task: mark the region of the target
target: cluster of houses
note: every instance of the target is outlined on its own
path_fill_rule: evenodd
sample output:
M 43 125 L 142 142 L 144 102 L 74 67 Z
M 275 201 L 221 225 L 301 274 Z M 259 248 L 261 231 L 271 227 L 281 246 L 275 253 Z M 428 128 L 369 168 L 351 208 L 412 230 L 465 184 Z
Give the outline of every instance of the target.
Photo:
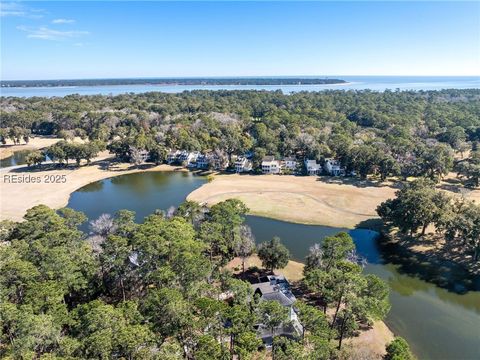
M 204 170 L 209 169 L 222 171 L 230 167 L 237 173 L 247 173 L 253 170 L 252 158 L 251 154 L 240 156 L 233 155 L 230 162 L 227 156 L 218 152 L 213 152 L 205 154 L 198 151 L 172 150 L 167 155 L 166 162 L 169 164 L 176 164 L 184 166 L 188 168 Z M 302 162 L 293 157 L 286 157 L 282 159 L 277 159 L 273 156 L 266 156 L 262 159 L 261 166 L 261 172 L 264 174 L 298 174 L 304 171 L 308 175 L 319 175 L 324 174 L 334 176 L 343 176 L 347 173 L 338 160 L 334 159 L 325 159 L 324 163 L 320 164 L 317 160 L 307 159 Z
M 297 173 L 301 172 L 300 162 L 294 157 L 287 157 L 282 160 L 275 160 L 273 156 L 267 156 L 262 159 L 261 168 L 263 174 Z M 341 176 L 346 174 L 345 170 L 341 165 L 339 161 L 334 159 L 326 159 L 323 165 L 315 160 L 309 159 L 305 159 L 303 163 L 306 174 L 311 176 L 325 174 L 333 176 Z
M 205 169 L 224 170 L 229 166 L 229 162 L 226 156 L 214 152 L 206 154 L 204 154 L 198 151 L 172 150 L 167 155 L 166 160 L 167 164 L 175 164 L 182 165 L 189 168 L 205 170 Z

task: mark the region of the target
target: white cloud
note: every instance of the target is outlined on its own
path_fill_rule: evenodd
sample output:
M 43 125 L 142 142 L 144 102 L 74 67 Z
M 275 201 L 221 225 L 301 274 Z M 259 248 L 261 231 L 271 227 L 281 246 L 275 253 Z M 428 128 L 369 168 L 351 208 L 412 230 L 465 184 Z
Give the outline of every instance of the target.
M 70 24 L 75 22 L 76 21 L 72 19 L 68 19 L 58 18 L 60 19 L 55 19 L 51 22 L 54 24 Z
M 68 31 L 62 31 L 54 30 L 44 26 L 37 28 L 32 28 L 24 26 L 18 26 L 17 29 L 26 32 L 28 38 L 46 40 L 60 41 L 67 40 L 73 38 L 77 38 L 89 34 L 89 31 L 78 31 L 74 30 Z
M 44 10 L 40 9 L 34 9 L 26 6 L 20 3 L 14 2 L 4 3 L 6 2 L 0 2 L 0 17 L 14 17 L 37 18 L 42 18 Z

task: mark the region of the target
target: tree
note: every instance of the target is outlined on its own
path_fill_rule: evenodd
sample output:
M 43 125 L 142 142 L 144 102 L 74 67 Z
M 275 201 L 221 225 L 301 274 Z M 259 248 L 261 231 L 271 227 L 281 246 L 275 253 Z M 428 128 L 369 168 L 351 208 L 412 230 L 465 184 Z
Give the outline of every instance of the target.
M 65 219 L 65 222 L 68 227 L 77 227 L 82 224 L 87 220 L 87 218 L 84 213 L 78 211 L 72 210 L 74 209 L 64 207 L 56 211 L 61 217 Z
M 227 331 L 230 333 L 230 350 L 232 353 L 237 352 L 236 346 L 240 344 L 241 348 L 243 343 L 244 349 L 239 352 L 248 353 L 257 349 L 251 349 L 248 341 L 250 340 L 248 335 L 244 335 L 253 331 L 253 326 L 255 323 L 255 314 L 251 311 L 250 304 L 237 303 L 227 309 L 227 316 L 231 324 Z M 244 339 L 238 339 L 243 333 Z M 258 344 L 258 342 L 254 342 L 254 344 Z M 254 334 L 256 339 L 258 337 Z
M 262 266 L 268 270 L 272 272 L 276 269 L 284 268 L 288 263 L 290 257 L 290 253 L 286 247 L 280 243 L 280 238 L 274 236 L 270 241 L 260 244 L 258 248 L 258 255 L 262 262 Z
M 183 217 L 191 222 L 192 225 L 197 226 L 204 217 L 206 211 L 204 207 L 198 203 L 193 201 L 186 201 L 179 205 L 179 206 L 176 210 L 176 215 Z
M 151 356 L 153 349 L 153 335 L 148 326 L 141 324 L 142 316 L 138 310 L 136 302 L 124 302 L 115 307 L 99 300 L 95 300 L 78 307 L 73 311 L 77 320 L 74 324 L 74 331 L 82 341 L 82 350 L 87 357 L 93 357 L 107 359 L 116 356 L 127 358 L 147 358 Z
M 156 145 L 156 146 L 151 149 L 150 148 L 149 155 L 150 161 L 152 161 L 157 165 L 161 164 L 162 163 L 166 160 L 167 155 L 167 151 L 165 147 L 159 144 Z
M 440 222 L 442 217 L 445 213 L 450 201 L 449 197 L 443 193 L 435 191 L 434 182 L 423 179 L 421 179 L 405 185 L 404 188 L 396 192 L 396 198 L 387 200 L 377 207 L 377 212 L 384 222 L 391 225 L 396 226 L 404 233 L 409 232 L 411 236 L 421 227 L 421 236 L 425 235 L 426 228 L 432 223 Z
M 197 339 L 196 347 L 194 357 L 199 360 L 206 360 L 215 359 L 222 360 L 222 359 L 226 360 L 230 359 L 230 355 L 222 349 L 221 345 L 213 336 L 206 334 L 208 335 L 200 335 Z
M 234 199 L 230 199 L 213 205 L 206 217 L 207 221 L 202 224 L 203 231 L 206 231 L 203 236 L 206 243 L 210 243 L 214 246 L 213 251 L 213 255 L 220 255 L 221 264 L 232 259 L 235 253 L 236 242 L 238 239 L 238 228 L 245 220 L 244 216 L 248 212 L 248 208 L 240 200 Z M 208 239 L 208 231 L 212 230 L 212 239 Z
M 303 327 L 303 338 L 305 338 L 305 331 L 325 339 L 330 337 L 330 330 L 328 322 L 325 314 L 321 311 L 316 308 L 298 300 L 295 304 L 300 321 Z
M 456 241 L 462 245 L 467 251 L 473 253 L 472 260 L 475 262 L 480 259 L 480 205 L 468 200 L 456 200 L 453 204 L 449 212 L 438 222 L 437 226 L 439 230 L 444 231 L 446 239 L 449 241 Z
M 235 340 L 236 345 L 235 349 L 235 353 L 239 355 L 239 359 L 244 360 L 251 359 L 251 355 L 257 351 L 262 345 L 262 341 L 258 337 L 256 333 L 252 331 L 246 331 L 238 334 Z
M 453 167 L 453 153 L 451 147 L 445 144 L 436 144 L 432 146 L 425 146 L 420 156 L 423 163 L 422 167 L 424 174 L 429 177 L 433 180 L 437 180 L 441 178 L 447 174 Z
M 324 268 L 327 272 L 333 267 L 340 262 L 346 259 L 348 254 L 355 249 L 352 237 L 345 232 L 341 232 L 333 236 L 325 237 L 322 244 L 322 263 L 324 264 Z
M 469 158 L 465 160 L 459 162 L 454 166 L 459 176 L 464 176 L 467 180 L 467 185 L 471 186 L 476 187 L 480 186 L 480 150 L 475 150 L 477 151 L 472 151 Z
M 277 360 L 288 360 L 292 359 L 301 360 L 307 360 L 311 358 L 318 359 L 320 358 L 316 355 L 318 354 L 313 354 L 301 343 L 294 340 L 283 337 L 278 337 L 273 340 L 272 349 L 272 359 Z
M 214 205 L 210 208 L 209 216 L 211 220 L 220 223 L 224 228 L 224 232 L 228 237 L 228 238 L 233 240 L 234 230 L 243 223 L 245 219 L 244 216 L 248 213 L 248 209 L 243 202 L 237 199 L 229 199 L 222 202 L 218 203 Z
M 87 162 L 87 164 L 90 164 L 92 158 L 95 158 L 100 150 L 105 145 L 100 142 L 96 141 L 92 141 L 94 142 L 90 142 L 83 144 L 78 145 L 80 154 Z
M 411 352 L 408 344 L 404 338 L 400 337 L 395 337 L 393 341 L 386 347 L 386 351 L 385 360 L 415 360 L 415 356 Z
M 455 149 L 459 149 L 461 145 L 466 139 L 466 134 L 465 129 L 460 126 L 456 126 L 450 128 L 446 131 L 438 136 L 438 137 L 440 141 L 448 143 L 451 147 Z
M 133 287 L 126 283 L 128 279 L 133 277 L 134 271 L 130 258 L 132 255 L 132 249 L 127 239 L 123 237 L 115 235 L 109 235 L 101 245 L 103 251 L 100 253 L 100 261 L 102 265 L 103 283 L 113 296 L 117 295 L 116 291 L 119 287 L 121 291 L 121 299 L 126 302 L 128 288 Z
M 375 170 L 376 165 L 380 162 L 379 157 L 379 151 L 374 147 L 370 145 L 360 145 L 352 148 L 349 155 L 349 160 L 347 164 L 347 167 L 358 172 L 364 180 L 367 176 L 367 175 L 372 174 Z
M 323 251 L 320 245 L 321 244 L 314 244 L 311 248 L 310 246 L 309 252 L 305 259 L 304 274 L 307 273 L 312 270 L 322 268 L 323 264 Z
M 340 233 L 334 236 L 325 238 L 320 251 L 319 246 L 314 246 L 307 258 L 308 267 L 304 269 L 304 283 L 308 289 L 320 297 L 323 308 L 323 313 L 301 305 L 299 306 L 300 316 L 305 322 L 307 331 L 318 323 L 321 332 L 330 338 L 332 332 L 326 330 L 321 316 L 327 313 L 327 308 L 330 303 L 335 306 L 330 324 L 330 330 L 337 329 L 339 336 L 338 348 L 340 349 L 344 337 L 351 336 L 360 324 L 371 325 L 374 320 L 383 319 L 389 311 L 390 306 L 388 300 L 388 286 L 380 279 L 374 275 L 362 275 L 362 268 L 355 257 L 350 256 L 355 247 L 352 239 L 347 233 Z M 323 345 L 319 343 L 323 349 Z
M 119 210 L 115 215 L 113 222 L 113 227 L 115 231 L 115 234 L 126 238 L 131 239 L 134 235 L 139 225 L 135 223 L 135 212 L 128 210 Z
M 144 162 L 144 161 L 141 150 L 133 146 L 130 146 L 129 150 L 130 160 L 131 163 L 138 167 L 138 166 Z
M 200 225 L 200 229 L 199 234 L 200 238 L 207 246 L 207 251 L 210 261 L 218 263 L 220 265 L 224 265 L 230 260 L 231 256 L 230 243 L 228 239 L 224 235 L 224 228 L 221 224 L 217 222 L 205 221 Z
M 50 352 L 50 349 L 58 348 L 59 344 L 58 342 L 61 337 L 61 329 L 53 320 L 52 316 L 44 314 L 39 314 L 37 315 L 27 312 L 20 315 L 16 331 L 17 335 L 17 341 L 14 342 L 13 350 L 16 355 L 23 358 L 28 357 L 32 358 L 39 357 Z
M 39 151 L 38 150 L 36 151 L 31 151 L 26 157 L 26 162 L 29 167 L 32 165 L 40 165 L 45 159 L 44 155 Z
M 378 165 L 378 170 L 380 174 L 381 180 L 381 181 L 385 181 L 388 176 L 393 176 L 400 175 L 401 171 L 400 166 L 396 160 L 394 159 L 392 155 L 388 154 L 387 154 L 381 158 Z
M 245 273 L 245 262 L 248 257 L 252 255 L 255 249 L 255 239 L 253 233 L 251 229 L 248 225 L 239 225 L 239 237 L 236 243 L 235 254 L 240 257 L 242 261 L 242 273 Z
M 92 234 L 100 236 L 105 239 L 109 235 L 114 233 L 116 229 L 116 225 L 113 218 L 110 214 L 101 214 L 97 220 L 91 220 L 89 224 Z
M 60 144 L 56 144 L 49 146 L 45 151 L 45 155 L 47 156 L 54 162 L 59 161 L 57 162 L 62 163 L 64 161 L 68 161 L 64 150 Z
M 155 331 L 165 338 L 173 336 L 184 346 L 188 346 L 190 334 L 189 328 L 194 326 L 190 304 L 183 296 L 179 290 L 168 288 L 163 289 L 153 290 L 148 293 L 144 307 L 146 316 L 151 323 Z
M 276 301 L 267 301 L 261 301 L 258 306 L 257 313 L 261 324 L 263 324 L 266 328 L 270 330 L 273 339 L 275 339 L 276 333 L 276 329 L 288 321 L 289 309 Z

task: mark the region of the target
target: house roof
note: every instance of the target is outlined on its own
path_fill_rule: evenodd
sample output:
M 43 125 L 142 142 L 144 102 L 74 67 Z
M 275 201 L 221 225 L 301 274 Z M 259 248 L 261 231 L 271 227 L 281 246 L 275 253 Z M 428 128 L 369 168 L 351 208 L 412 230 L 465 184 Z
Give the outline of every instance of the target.
M 262 282 L 264 283 L 253 284 L 252 287 L 255 293 L 259 289 L 262 295 L 268 293 L 273 292 L 275 291 L 274 286 L 269 282 Z
M 317 163 L 316 160 L 305 160 L 305 164 L 307 168 L 311 168 L 318 169 L 320 168 L 320 164 Z
M 285 306 L 290 306 L 297 300 L 293 294 L 290 290 L 288 281 L 284 277 L 268 276 L 264 281 L 260 283 L 252 284 L 252 287 L 255 293 L 259 293 L 262 300 L 272 301 L 276 301 Z
M 275 161 L 275 160 L 274 156 L 266 156 L 262 158 L 262 162 L 271 162 Z
M 292 293 L 292 297 L 287 296 L 284 292 L 280 291 L 275 291 L 277 292 L 273 292 L 267 293 L 262 295 L 262 300 L 271 301 L 276 301 L 280 303 L 281 305 L 286 306 L 291 306 L 296 300 Z

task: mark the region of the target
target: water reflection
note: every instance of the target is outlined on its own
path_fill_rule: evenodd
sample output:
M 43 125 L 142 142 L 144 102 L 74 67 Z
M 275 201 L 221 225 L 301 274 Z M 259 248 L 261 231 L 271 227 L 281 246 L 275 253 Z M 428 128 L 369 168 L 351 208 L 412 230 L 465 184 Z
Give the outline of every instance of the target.
M 424 254 L 415 254 L 396 244 L 378 241 L 383 258 L 385 263 L 397 265 L 395 270 L 402 274 L 407 274 L 411 277 L 417 278 L 434 284 L 451 292 L 460 294 L 464 294 L 470 291 L 480 291 L 480 283 L 479 276 L 475 276 L 456 263 L 449 261 L 440 261 Z
M 480 290 L 480 279 L 471 277 L 458 267 L 448 268 L 427 261 L 421 257 L 412 257 L 402 253 L 401 249 L 391 244 L 387 245 L 378 239 L 377 233 L 369 230 L 356 229 L 349 231 L 354 239 L 358 253 L 366 258 L 368 262 L 364 272 L 377 274 L 388 283 L 391 290 L 390 299 L 392 306 L 386 320 L 387 325 L 397 334 L 406 338 L 420 359 L 478 359 L 480 352 Z M 90 219 L 96 218 L 103 213 L 112 213 L 121 209 L 129 209 L 137 212 L 137 221 L 142 221 L 144 217 L 157 209 L 165 210 L 182 202 L 190 192 L 202 185 L 207 180 L 189 173 L 172 173 L 149 172 L 126 175 L 104 180 L 87 186 L 72 194 L 68 206 L 84 212 Z M 248 216 L 246 221 L 252 228 L 258 242 L 268 240 L 274 236 L 280 236 L 295 260 L 302 261 L 312 245 L 320 242 L 325 237 L 348 229 L 296 224 L 252 216 Z
M 117 176 L 92 183 L 78 190 L 71 195 L 67 206 L 83 212 L 91 219 L 97 218 L 104 213 L 112 214 L 121 209 L 129 209 L 136 212 L 136 221 L 142 222 L 144 218 L 152 213 L 157 209 L 167 210 L 170 206 L 177 206 L 184 201 L 188 194 L 206 182 L 206 178 L 189 173 L 177 172 L 172 173 L 160 172 L 147 172 Z M 81 229 L 86 230 L 86 224 Z
M 474 278 L 459 267 L 448 269 L 426 261 L 422 258 L 412 259 L 401 252 L 401 247 L 383 243 L 375 231 L 359 229 L 349 231 L 355 242 L 358 254 L 366 258 L 368 263 L 363 271 L 379 276 L 389 284 L 392 308 L 386 319 L 387 324 L 393 332 L 406 338 L 420 359 L 477 359 L 480 352 L 480 294 L 478 286 L 478 278 Z M 294 259 L 302 261 L 313 243 L 320 243 L 324 237 L 346 229 L 294 224 L 258 217 L 248 217 L 247 222 L 251 226 L 259 242 L 276 235 L 281 237 L 282 241 L 290 250 Z

